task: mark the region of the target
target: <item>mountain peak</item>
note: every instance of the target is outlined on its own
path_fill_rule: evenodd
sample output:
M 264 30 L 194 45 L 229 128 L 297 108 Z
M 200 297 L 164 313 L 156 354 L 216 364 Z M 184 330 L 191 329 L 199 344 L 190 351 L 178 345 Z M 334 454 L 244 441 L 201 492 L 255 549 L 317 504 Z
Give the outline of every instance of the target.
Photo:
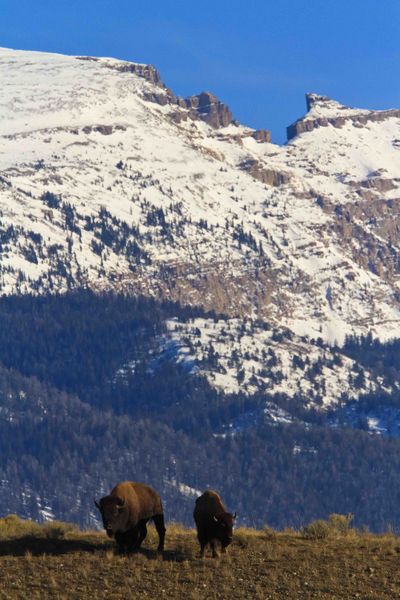
M 326 127 L 330 125 L 336 128 L 342 128 L 346 123 L 350 123 L 356 127 L 363 127 L 367 122 L 374 121 L 383 121 L 388 118 L 400 116 L 400 110 L 395 109 L 383 110 L 382 111 L 354 108 L 344 105 L 326 96 L 312 92 L 305 94 L 307 110 L 307 114 L 299 119 L 294 123 L 287 127 L 287 137 L 288 141 L 297 136 L 305 132 L 309 132 L 320 127 Z
M 344 110 L 349 110 L 349 108 L 343 105 L 327 96 L 318 94 L 313 92 L 310 92 L 305 94 L 307 110 L 308 112 L 315 111 L 320 111 L 329 112 L 333 110 L 339 111 Z
M 237 318 L 249 315 L 290 328 L 296 333 L 340 341 L 350 332 L 362 333 L 370 329 L 384 340 L 400 322 L 398 287 L 399 266 L 398 229 L 400 118 L 380 125 L 377 121 L 396 111 L 374 112 L 348 108 L 324 96 L 308 94 L 309 112 L 294 125 L 294 134 L 320 129 L 284 147 L 260 143 L 268 140 L 268 132 L 257 132 L 233 122 L 230 109 L 208 91 L 183 100 L 163 85 L 155 67 L 111 59 L 0 51 L 0 114 L 3 126 L 0 142 L 0 188 L 2 195 L 2 214 L 0 220 L 0 293 L 44 293 L 82 286 L 97 289 L 111 289 L 192 304 Z
M 185 99 L 186 106 L 190 111 L 194 111 L 195 114 L 214 128 L 225 127 L 231 123 L 233 119 L 232 114 L 228 106 L 223 103 L 212 93 L 207 91 L 204 91 L 197 95 L 193 95 Z

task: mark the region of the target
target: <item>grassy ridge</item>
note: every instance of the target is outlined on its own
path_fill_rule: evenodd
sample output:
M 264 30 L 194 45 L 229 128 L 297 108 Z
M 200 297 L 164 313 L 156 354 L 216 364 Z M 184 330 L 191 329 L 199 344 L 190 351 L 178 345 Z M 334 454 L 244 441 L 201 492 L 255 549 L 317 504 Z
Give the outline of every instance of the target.
M 198 558 L 198 546 L 194 530 L 171 524 L 167 528 L 166 550 L 163 557 L 156 554 L 156 535 L 152 526 L 141 552 L 128 556 L 119 556 L 114 553 L 114 545 L 103 533 L 81 532 L 64 523 L 51 523 L 41 526 L 12 516 L 0 520 L 0 599 L 99 599 L 170 598 L 176 600 L 225 599 L 288 599 L 292 600 L 325 599 L 391 599 L 400 597 L 400 539 L 392 534 L 378 536 L 351 529 L 345 517 L 335 516 L 328 521 L 315 522 L 300 532 L 288 531 L 279 533 L 269 529 L 257 530 L 239 528 L 235 533 L 235 541 L 226 555 L 216 559 L 207 558 L 203 560 Z

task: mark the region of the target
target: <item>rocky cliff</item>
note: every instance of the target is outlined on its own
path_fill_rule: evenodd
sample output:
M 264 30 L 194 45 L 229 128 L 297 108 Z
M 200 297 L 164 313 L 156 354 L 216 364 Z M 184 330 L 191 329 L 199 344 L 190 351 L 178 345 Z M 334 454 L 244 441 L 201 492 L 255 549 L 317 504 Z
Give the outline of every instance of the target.
M 350 123 L 355 127 L 362 127 L 370 122 L 382 122 L 392 118 L 400 118 L 400 110 L 396 109 L 377 111 L 352 109 L 342 105 L 332 100 L 326 96 L 322 96 L 314 93 L 307 93 L 306 98 L 307 108 L 309 112 L 306 116 L 301 118 L 287 128 L 287 139 L 290 140 L 303 133 L 312 131 L 316 128 L 321 127 L 326 127 L 330 125 L 336 128 L 342 128 L 346 123 Z
M 234 122 L 230 110 L 209 92 L 182 100 L 165 87 L 155 67 L 120 61 L 1 50 L 0 57 L 2 129 L 0 163 L 1 212 L 0 219 L 1 266 L 0 287 L 2 294 L 33 292 L 61 291 L 79 286 L 118 290 L 198 305 L 225 313 L 232 318 L 247 316 L 287 327 L 297 334 L 341 341 L 347 333 L 372 333 L 385 339 L 396 334 L 400 325 L 399 173 L 400 120 L 398 111 L 372 111 L 350 109 L 319 95 L 307 95 L 309 113 L 297 122 L 296 137 L 283 147 L 267 143 L 268 136 Z

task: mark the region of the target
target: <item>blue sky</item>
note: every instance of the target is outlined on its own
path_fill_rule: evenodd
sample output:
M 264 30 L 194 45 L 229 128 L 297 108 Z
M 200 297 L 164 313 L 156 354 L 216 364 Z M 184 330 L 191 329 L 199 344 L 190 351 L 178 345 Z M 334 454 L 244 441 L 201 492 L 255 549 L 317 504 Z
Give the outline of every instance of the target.
M 271 129 L 274 142 L 285 142 L 285 128 L 305 112 L 304 92 L 312 91 L 328 95 L 348 105 L 381 109 L 400 106 L 400 0 L 221 0 L 194 2 L 175 0 L 51 0 L 0 0 L 0 45 L 12 48 L 115 57 L 153 64 L 158 67 L 165 83 L 177 93 L 184 96 L 206 90 L 214 92 L 231 107 L 235 117 L 249 126 Z

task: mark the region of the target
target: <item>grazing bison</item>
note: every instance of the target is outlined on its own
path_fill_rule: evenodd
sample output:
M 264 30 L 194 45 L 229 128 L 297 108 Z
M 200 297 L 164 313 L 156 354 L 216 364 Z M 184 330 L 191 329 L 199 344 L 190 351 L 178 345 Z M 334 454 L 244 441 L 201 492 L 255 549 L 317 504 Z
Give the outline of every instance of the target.
M 117 484 L 112 490 L 109 495 L 102 498 L 98 503 L 95 499 L 95 504 L 101 513 L 104 527 L 109 537 L 115 537 L 118 546 L 119 552 L 123 553 L 137 550 L 147 535 L 147 521 L 153 519 L 159 538 L 158 551 L 162 551 L 164 547 L 165 531 L 163 509 L 160 497 L 154 489 L 142 483 L 126 481 Z
M 227 512 L 220 497 L 215 491 L 207 490 L 196 500 L 193 516 L 197 527 L 197 535 L 200 545 L 200 555 L 204 558 L 205 546 L 209 543 L 211 547 L 213 557 L 217 557 L 216 542 L 221 542 L 222 552 L 226 552 L 226 547 L 232 542 L 233 536 L 233 524 L 236 517 L 236 513 L 233 515 Z

